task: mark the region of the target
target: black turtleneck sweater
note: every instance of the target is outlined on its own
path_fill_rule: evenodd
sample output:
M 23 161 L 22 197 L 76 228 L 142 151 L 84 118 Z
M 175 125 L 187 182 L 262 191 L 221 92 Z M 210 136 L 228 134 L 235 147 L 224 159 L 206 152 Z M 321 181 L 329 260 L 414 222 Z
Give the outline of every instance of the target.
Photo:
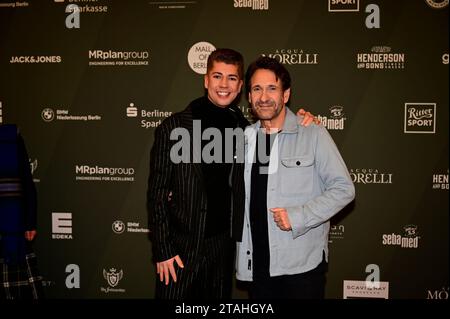
M 230 150 L 225 150 L 225 128 L 234 128 L 238 127 L 238 120 L 233 111 L 228 108 L 222 108 L 215 105 L 206 97 L 201 99 L 193 114 L 195 119 L 201 119 L 202 137 L 204 131 L 208 128 L 217 128 L 221 133 L 221 146 L 218 142 L 213 149 L 210 144 L 212 139 L 217 141 L 218 137 L 209 137 L 211 140 L 202 140 L 202 169 L 208 204 L 206 218 L 205 237 L 210 237 L 221 234 L 230 230 L 231 202 L 231 190 L 229 184 L 229 179 L 232 163 L 225 163 L 225 152 Z M 203 148 L 208 145 L 212 156 L 221 147 L 221 159 L 216 162 L 205 163 L 203 156 Z

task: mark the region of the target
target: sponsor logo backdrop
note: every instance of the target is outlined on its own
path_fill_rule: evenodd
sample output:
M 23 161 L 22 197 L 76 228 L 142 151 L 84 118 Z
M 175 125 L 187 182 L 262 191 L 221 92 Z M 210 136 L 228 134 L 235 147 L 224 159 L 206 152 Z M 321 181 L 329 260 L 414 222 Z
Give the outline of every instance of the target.
M 152 298 L 156 278 L 148 235 L 146 201 L 149 155 L 155 128 L 166 118 L 203 93 L 203 78 L 208 54 L 217 47 L 232 47 L 242 52 L 247 63 L 262 55 L 276 57 L 289 69 L 293 78 L 291 109 L 303 107 L 320 117 L 337 144 L 346 162 L 357 190 L 356 200 L 333 218 L 330 233 L 330 263 L 326 294 L 328 298 L 448 298 L 449 211 L 448 196 L 449 134 L 448 1 L 415 0 L 407 1 L 361 0 L 354 1 L 324 0 L 317 1 L 285 0 L 244 1 L 230 0 L 176 2 L 139 0 L 133 1 L 44 1 L 30 0 L 21 2 L 2 1 L 0 5 L 0 122 L 18 124 L 27 144 L 38 193 L 38 237 L 35 244 L 48 298 Z M 378 288 L 359 285 L 367 278 L 366 265 L 376 265 Z M 238 106 L 250 117 L 247 101 L 243 98 Z M 246 298 L 246 292 L 235 287 L 235 298 Z

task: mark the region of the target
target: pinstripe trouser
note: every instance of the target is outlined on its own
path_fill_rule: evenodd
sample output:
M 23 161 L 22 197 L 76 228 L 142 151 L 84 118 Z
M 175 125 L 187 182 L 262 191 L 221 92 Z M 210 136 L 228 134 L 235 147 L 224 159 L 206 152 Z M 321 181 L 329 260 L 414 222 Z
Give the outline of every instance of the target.
M 234 255 L 234 245 L 228 232 L 217 236 L 205 239 L 196 260 L 195 265 L 187 265 L 182 269 L 176 266 L 177 283 L 175 283 L 171 280 L 167 286 L 162 282 L 159 281 L 159 277 L 156 278 L 156 289 L 155 298 L 160 299 L 171 299 L 176 300 L 195 299 L 199 300 L 230 299 L 231 297 Z M 184 256 L 180 256 L 183 261 Z

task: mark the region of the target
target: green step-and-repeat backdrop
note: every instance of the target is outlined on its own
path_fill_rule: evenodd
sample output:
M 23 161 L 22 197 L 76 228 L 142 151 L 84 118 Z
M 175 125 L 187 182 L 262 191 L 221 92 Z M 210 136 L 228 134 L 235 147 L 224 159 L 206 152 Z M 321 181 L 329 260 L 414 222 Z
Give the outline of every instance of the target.
M 156 277 L 148 236 L 146 198 L 149 158 L 155 129 L 163 119 L 182 109 L 193 99 L 203 94 L 203 78 L 208 54 L 217 47 L 231 47 L 243 53 L 247 64 L 261 55 L 274 56 L 287 67 L 293 78 L 291 108 L 295 111 L 302 106 L 317 115 L 332 135 L 346 162 L 356 187 L 356 200 L 333 218 L 329 239 L 330 258 L 326 298 L 448 299 L 449 247 L 449 70 L 449 0 L 215 0 L 179 1 L 33 0 L 23 1 L 1 0 L 0 5 L 0 122 L 18 124 L 26 142 L 38 194 L 38 235 L 35 246 L 47 298 L 153 298 Z M 234 291 L 234 298 L 248 298 L 238 284 Z M 243 98 L 239 105 L 249 116 L 247 101 Z

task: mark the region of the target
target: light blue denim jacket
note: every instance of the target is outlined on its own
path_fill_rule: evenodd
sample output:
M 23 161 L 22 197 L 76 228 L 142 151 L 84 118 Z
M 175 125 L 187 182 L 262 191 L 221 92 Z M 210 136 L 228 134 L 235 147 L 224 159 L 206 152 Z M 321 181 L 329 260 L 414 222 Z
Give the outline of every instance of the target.
M 270 252 L 270 275 L 274 276 L 296 274 L 305 272 L 315 268 L 322 260 L 323 251 L 328 262 L 328 234 L 330 226 L 329 219 L 355 198 L 355 189 L 345 164 L 334 142 L 326 129 L 321 125 L 312 124 L 307 127 L 299 125 L 297 116 L 286 107 L 286 117 L 282 131 L 278 134 L 272 147 L 269 165 L 267 191 L 267 210 L 268 233 Z M 245 189 L 245 211 L 242 241 L 237 243 L 236 274 L 238 280 L 252 281 L 252 243 L 249 214 L 251 173 L 256 143 L 256 134 L 261 125 L 259 121 L 245 129 L 245 169 L 244 173 Z M 277 207 L 286 208 L 292 227 L 292 231 L 281 231 L 274 222 L 272 212 L 268 209 Z

